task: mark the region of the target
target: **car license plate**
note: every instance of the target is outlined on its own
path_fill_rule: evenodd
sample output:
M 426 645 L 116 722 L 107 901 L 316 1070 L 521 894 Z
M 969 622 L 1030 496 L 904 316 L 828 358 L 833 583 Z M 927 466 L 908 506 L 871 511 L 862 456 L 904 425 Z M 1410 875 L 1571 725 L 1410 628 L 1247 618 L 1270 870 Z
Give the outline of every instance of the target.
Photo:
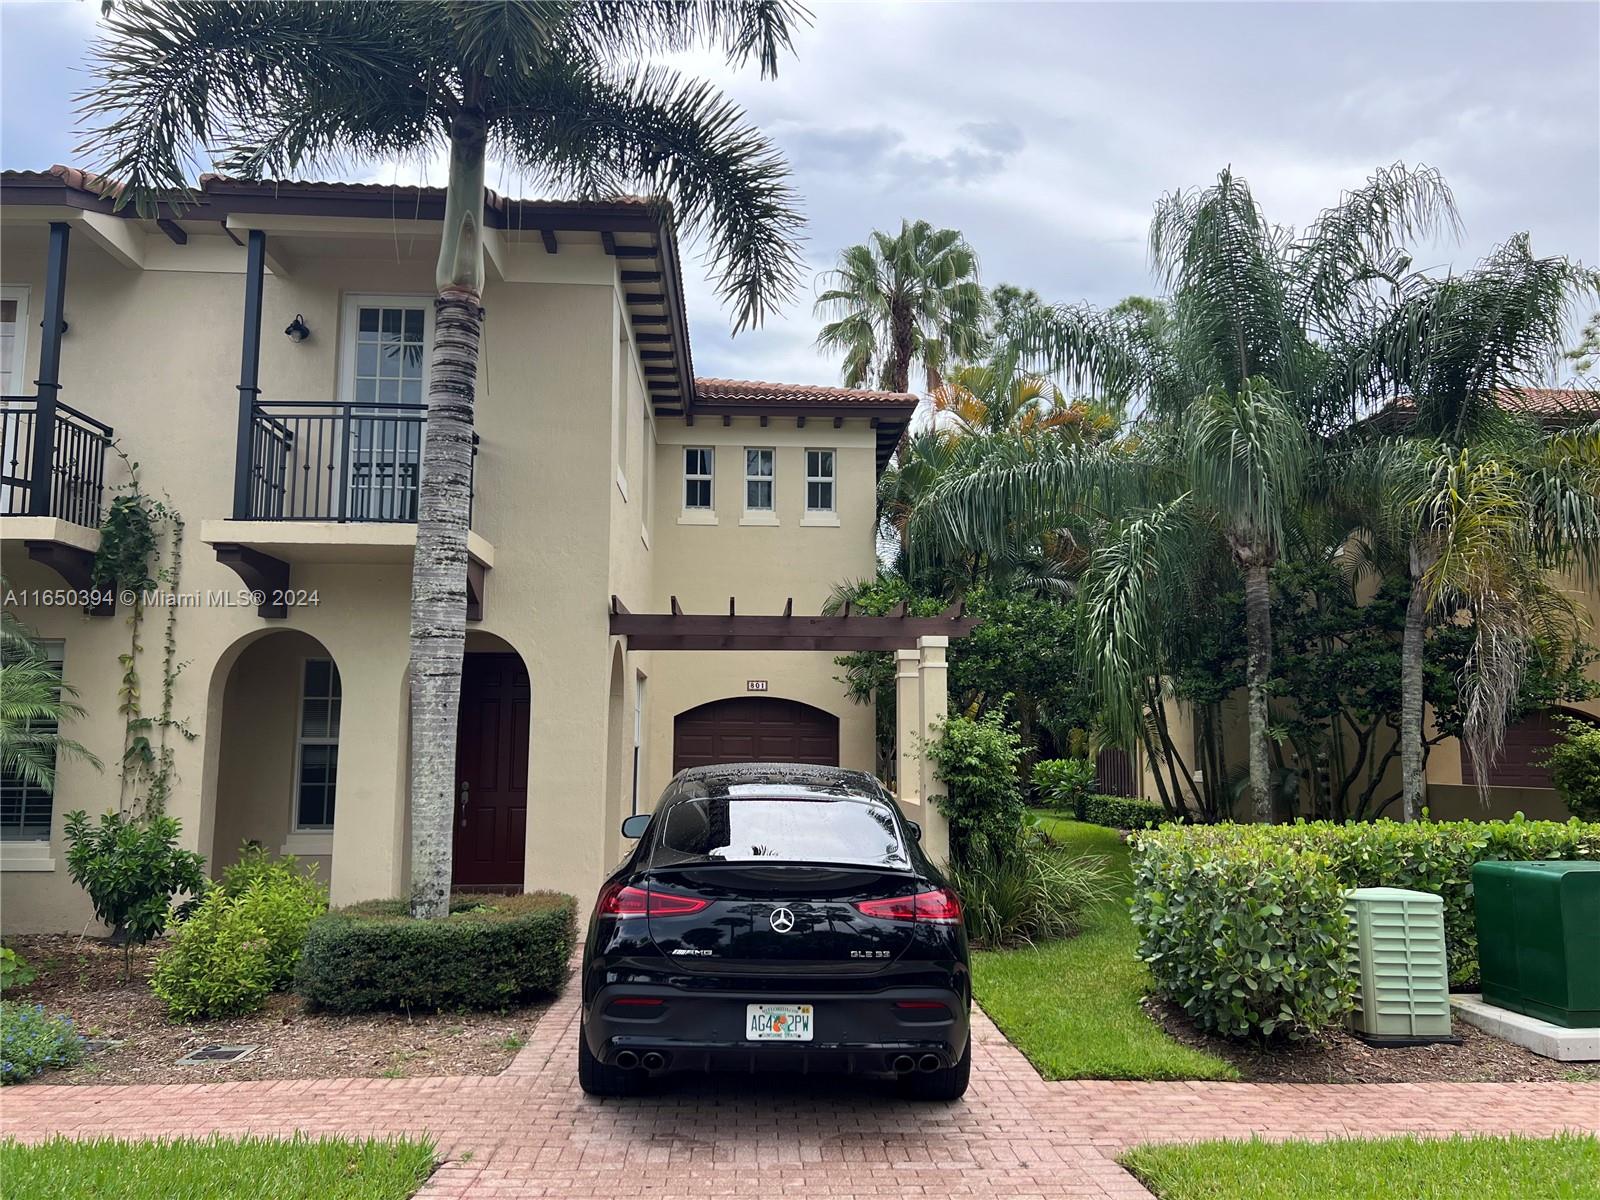
M 811 1041 L 813 1036 L 813 1006 L 809 1004 L 749 1004 L 747 1008 L 747 1040 L 780 1041 Z

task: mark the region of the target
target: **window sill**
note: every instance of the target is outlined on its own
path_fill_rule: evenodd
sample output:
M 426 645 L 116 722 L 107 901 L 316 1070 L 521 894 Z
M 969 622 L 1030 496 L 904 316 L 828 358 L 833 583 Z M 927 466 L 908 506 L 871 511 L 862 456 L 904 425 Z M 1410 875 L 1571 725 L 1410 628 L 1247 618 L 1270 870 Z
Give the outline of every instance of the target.
M 618 469 L 615 480 L 617 488 L 625 503 L 629 502 L 629 494 L 627 481 L 625 476 L 620 469 Z
M 718 519 L 714 510 L 681 510 L 677 523 L 681 525 L 690 525 L 713 526 L 718 525 Z
M 306 831 L 289 833 L 278 853 L 282 855 L 307 856 L 331 856 L 333 852 L 333 833 L 329 831 Z
M 13 872 L 52 872 L 57 868 L 51 852 L 51 843 L 47 840 L 31 840 L 0 841 L 0 871 Z
M 640 532 L 640 538 L 643 546 L 646 551 L 651 550 L 651 541 L 649 531 L 647 527 L 641 525 Z
M 747 511 L 741 518 L 739 522 L 740 526 L 763 526 L 774 527 L 780 524 L 779 518 L 775 512 L 757 511 L 753 512 Z
M 822 512 L 807 512 L 798 523 L 803 527 L 840 527 L 839 515 L 835 512 Z

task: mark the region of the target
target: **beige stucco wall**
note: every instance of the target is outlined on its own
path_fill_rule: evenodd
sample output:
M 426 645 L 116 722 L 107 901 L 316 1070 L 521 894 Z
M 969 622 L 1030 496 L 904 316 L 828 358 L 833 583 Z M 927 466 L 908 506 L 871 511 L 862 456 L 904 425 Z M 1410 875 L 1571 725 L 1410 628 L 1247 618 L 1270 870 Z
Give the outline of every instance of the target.
M 648 677 L 640 795 L 653 800 L 671 769 L 671 715 L 764 676 L 772 691 L 840 712 L 846 764 L 871 765 L 870 714 L 843 704 L 829 655 L 625 655 L 620 705 L 611 696 L 620 644 L 607 631 L 607 598 L 616 593 L 635 611 L 649 611 L 677 593 L 688 607 L 714 611 L 736 593 L 745 611 L 777 611 L 791 594 L 799 611 L 814 611 L 836 581 L 872 571 L 872 436 L 864 420 L 803 431 L 767 429 L 755 444 L 780 446 L 780 505 L 800 503 L 798 455 L 806 444 L 840 447 L 841 527 L 801 529 L 797 517 L 775 528 L 681 528 L 676 524 L 681 461 L 658 441 L 611 258 L 576 235 L 552 257 L 538 243 L 501 247 L 485 295 L 486 319 L 478 397 L 474 531 L 492 551 L 482 623 L 469 626 L 469 649 L 514 649 L 525 661 L 532 687 L 526 886 L 572 891 L 586 905 L 621 847 L 614 820 L 632 800 L 632 716 L 639 677 Z M 270 840 L 286 830 L 294 719 L 291 669 L 313 640 L 337 661 L 345 693 L 336 822 L 328 868 L 335 903 L 403 894 L 408 886 L 406 670 L 410 566 L 405 548 L 341 554 L 325 547 L 293 567 L 292 586 L 316 591 L 319 602 L 269 622 L 247 607 L 199 607 L 180 610 L 174 710 L 195 736 L 173 739 L 178 777 L 168 810 L 182 822 L 184 843 L 223 864 L 246 836 Z M 201 529 L 231 516 L 244 253 L 224 236 L 195 234 L 186 248 L 149 238 L 145 270 L 122 265 L 78 228 L 70 248 L 61 399 L 112 425 L 152 496 L 168 497 L 185 518 L 182 590 L 237 592 L 242 583 L 201 538 Z M 284 256 L 288 274 L 265 279 L 260 382 L 263 400 L 321 400 L 337 396 L 342 298 L 347 292 L 429 294 L 435 244 L 409 232 L 404 236 L 269 235 L 269 255 Z M 0 846 L 0 920 L 8 931 L 82 928 L 91 909 L 62 866 L 61 813 L 116 807 L 124 721 L 117 713 L 118 657 L 130 639 L 125 609 L 110 619 L 35 605 L 13 607 L 42 636 L 66 641 L 66 678 L 90 713 L 69 731 L 109 764 L 103 773 L 70 761 L 60 768 L 49 860 Z M 0 226 L 0 283 L 31 285 L 30 323 L 43 301 L 45 225 L 8 209 Z M 60 578 L 27 558 L 18 540 L 3 540 L 1 568 L 13 590 L 61 588 Z M 141 667 L 148 706 L 159 692 L 161 614 L 148 616 Z M 280 332 L 299 312 L 313 336 L 297 345 Z M 37 374 L 37 328 L 28 339 L 28 379 Z

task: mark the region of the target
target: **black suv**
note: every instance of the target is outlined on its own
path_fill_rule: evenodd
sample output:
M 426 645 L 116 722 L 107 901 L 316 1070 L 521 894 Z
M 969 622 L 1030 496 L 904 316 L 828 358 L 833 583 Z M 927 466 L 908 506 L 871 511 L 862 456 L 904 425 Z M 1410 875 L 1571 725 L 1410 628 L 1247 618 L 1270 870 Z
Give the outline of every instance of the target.
M 630 1094 L 648 1077 L 674 1071 L 828 1069 L 896 1077 L 904 1091 L 919 1098 L 954 1100 L 965 1092 L 970 1074 L 968 949 L 959 899 L 917 845 L 921 833 L 871 775 L 803 764 L 763 763 L 691 768 L 674 777 L 653 814 L 630 817 L 622 831 L 639 844 L 602 888 L 590 923 L 583 960 L 579 1079 L 589 1095 Z

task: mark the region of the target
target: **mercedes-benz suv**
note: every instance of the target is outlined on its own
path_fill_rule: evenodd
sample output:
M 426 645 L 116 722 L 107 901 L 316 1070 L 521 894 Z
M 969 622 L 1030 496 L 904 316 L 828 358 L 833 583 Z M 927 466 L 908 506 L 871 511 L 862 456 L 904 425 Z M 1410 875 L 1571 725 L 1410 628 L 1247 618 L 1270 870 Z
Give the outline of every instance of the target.
M 965 1093 L 971 1068 L 969 954 L 959 899 L 919 846 L 920 832 L 871 775 L 837 768 L 766 763 L 691 768 L 674 777 L 653 813 L 629 817 L 622 830 L 638 844 L 602 887 L 589 927 L 583 959 L 579 1079 L 586 1093 L 604 1096 L 628 1095 L 651 1077 L 679 1071 L 837 1070 L 897 1078 L 904 1092 L 927 1099 L 954 1099 Z

